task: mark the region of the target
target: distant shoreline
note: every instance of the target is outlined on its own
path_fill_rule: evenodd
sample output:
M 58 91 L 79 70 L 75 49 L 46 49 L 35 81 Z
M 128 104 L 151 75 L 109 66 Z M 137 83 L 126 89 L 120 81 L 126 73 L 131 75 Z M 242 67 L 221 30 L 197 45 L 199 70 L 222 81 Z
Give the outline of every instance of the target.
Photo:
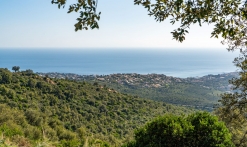
M 121 73 L 105 74 L 106 75 L 102 74 L 103 75 L 98 74 L 94 74 L 82 75 L 74 73 L 68 73 L 52 72 L 36 72 L 36 74 L 37 74 L 44 77 L 47 76 L 51 78 L 69 79 L 74 80 L 78 79 L 82 79 L 86 77 L 95 77 L 95 78 L 104 76 L 117 75 L 134 75 L 132 74 L 141 75 L 161 75 L 169 77 L 184 79 L 191 78 L 200 78 L 208 76 L 214 76 L 218 75 L 220 76 L 229 75 L 238 76 L 238 72 L 230 72 L 218 74 L 209 74 L 202 76 L 189 77 L 183 78 L 174 76 L 170 76 L 163 74 L 152 73 L 148 74 L 131 73 Z

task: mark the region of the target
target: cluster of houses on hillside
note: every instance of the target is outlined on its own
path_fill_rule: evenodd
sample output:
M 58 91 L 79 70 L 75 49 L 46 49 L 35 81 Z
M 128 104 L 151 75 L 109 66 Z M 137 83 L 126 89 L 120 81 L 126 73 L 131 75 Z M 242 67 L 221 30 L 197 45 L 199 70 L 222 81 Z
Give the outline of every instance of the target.
M 232 85 L 228 83 L 228 79 L 229 80 L 233 77 L 237 77 L 239 73 L 235 72 L 227 73 L 215 75 L 208 75 L 201 77 L 177 78 L 179 77 L 177 77 L 167 76 L 163 74 L 141 74 L 133 73 L 121 74 L 121 73 L 106 75 L 81 75 L 70 73 L 62 73 L 53 72 L 49 73 L 37 73 L 38 75 L 43 76 L 47 76 L 51 78 L 67 79 L 71 80 L 84 81 L 99 81 L 103 82 L 114 83 L 114 82 L 119 84 L 136 85 L 144 87 L 152 87 L 157 88 L 161 87 L 166 86 L 173 83 L 182 83 L 180 82 L 189 83 L 193 83 L 201 86 L 205 88 L 208 88 L 213 86 L 217 89 L 223 91 L 229 91 L 229 93 L 232 89 Z

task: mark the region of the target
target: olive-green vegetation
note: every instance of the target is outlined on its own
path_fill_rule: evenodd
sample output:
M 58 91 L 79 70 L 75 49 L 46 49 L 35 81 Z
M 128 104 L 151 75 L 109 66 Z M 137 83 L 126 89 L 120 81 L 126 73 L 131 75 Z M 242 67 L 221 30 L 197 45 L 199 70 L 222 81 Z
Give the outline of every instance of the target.
M 35 74 L 31 70 L 11 72 L 3 67 L 0 71 L 0 133 L 3 137 L 0 137 L 0 143 L 11 145 L 11 143 L 20 146 L 24 144 L 27 146 L 67 146 L 65 147 L 74 146 L 118 146 L 129 140 L 133 137 L 133 130 L 143 125 L 147 122 L 158 116 L 168 113 L 178 114 L 185 113 L 190 113 L 193 111 L 188 109 L 161 102 L 157 102 L 120 93 L 105 86 L 102 86 L 97 83 L 92 84 L 85 82 L 77 82 L 69 80 L 58 79 L 54 79 L 47 77 L 41 77 Z
M 238 78 L 233 78 L 230 82 L 234 87 L 235 93 L 226 93 L 221 96 L 222 98 L 220 102 L 219 108 L 216 110 L 216 114 L 219 116 L 222 121 L 226 122 L 227 127 L 229 128 L 233 135 L 233 142 L 239 147 L 243 147 L 247 146 L 247 121 L 246 116 L 247 108 L 246 110 L 247 98 L 246 92 L 247 90 L 247 65 L 246 52 L 242 52 L 241 56 L 237 58 L 236 57 L 234 63 L 239 69 L 240 70 Z
M 229 74 L 214 75 L 210 75 L 198 78 L 182 78 L 172 77 L 160 74 L 150 74 L 146 75 L 136 74 L 117 74 L 97 76 L 83 76 L 82 78 L 78 78 L 78 80 L 84 80 L 92 83 L 97 82 L 101 84 L 115 89 L 120 92 L 147 98 L 158 101 L 161 101 L 183 106 L 192 107 L 209 111 L 213 111 L 213 105 L 217 104 L 221 94 L 226 91 L 230 90 L 228 80 L 232 79 L 237 73 L 227 73 Z
M 139 129 L 135 132 L 135 140 L 125 144 L 124 147 L 229 147 L 234 146 L 231 140 L 231 135 L 229 131 L 223 122 L 219 122 L 217 117 L 210 114 L 206 112 L 197 112 L 186 117 L 182 116 L 169 115 L 165 115 L 157 118 L 151 122 L 148 123 L 143 127 Z
M 63 78 L 80 81 L 86 81 L 92 83 L 96 82 L 102 85 L 106 85 L 122 93 L 125 93 L 158 101 L 161 101 L 183 106 L 192 107 L 209 111 L 212 111 L 214 104 L 217 104 L 221 94 L 224 92 L 233 92 L 232 87 L 229 83 L 230 79 L 238 77 L 238 72 L 227 73 L 215 75 L 206 75 L 202 77 L 195 77 L 181 78 L 168 76 L 161 74 L 145 74 L 147 75 L 133 73 L 129 74 L 121 74 L 99 75 L 94 76 L 90 75 L 79 75 L 71 73 L 50 73 L 38 73 L 39 75 L 44 76 L 48 75 L 49 77 L 58 78 Z

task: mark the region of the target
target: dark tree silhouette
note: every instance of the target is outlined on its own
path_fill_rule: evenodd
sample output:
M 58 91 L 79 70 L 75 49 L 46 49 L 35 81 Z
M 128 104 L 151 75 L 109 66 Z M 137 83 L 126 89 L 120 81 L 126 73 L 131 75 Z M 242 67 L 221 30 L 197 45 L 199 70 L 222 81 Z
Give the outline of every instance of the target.
M 13 65 L 12 70 L 16 72 L 19 71 L 20 67 L 18 66 L 14 66 Z

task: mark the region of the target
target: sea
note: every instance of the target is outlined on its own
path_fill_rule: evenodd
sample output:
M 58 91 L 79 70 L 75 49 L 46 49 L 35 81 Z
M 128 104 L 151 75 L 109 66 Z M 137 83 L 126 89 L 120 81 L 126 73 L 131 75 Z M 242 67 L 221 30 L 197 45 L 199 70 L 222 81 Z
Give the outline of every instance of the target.
M 238 71 L 232 62 L 236 56 L 238 58 L 238 52 L 229 52 L 225 49 L 172 49 L 174 48 L 158 49 L 147 48 L 143 49 L 133 49 L 129 48 L 123 49 L 116 48 L 116 49 L 111 48 L 111 49 L 102 48 L 98 49 L 87 49 L 55 48 L 51 49 L 45 48 L 44 49 L 36 48 L 21 49 L 21 48 L 16 49 L 6 48 L 8 49 L 0 48 L 0 68 L 7 68 L 11 70 L 13 66 L 20 66 L 20 70 L 32 69 L 35 72 L 44 72 L 73 73 L 81 75 L 105 75 L 117 73 L 129 73 L 150 74 L 154 73 L 159 74 L 163 74 L 170 76 L 183 78 L 190 77 L 199 77 L 210 74 L 219 74 Z

